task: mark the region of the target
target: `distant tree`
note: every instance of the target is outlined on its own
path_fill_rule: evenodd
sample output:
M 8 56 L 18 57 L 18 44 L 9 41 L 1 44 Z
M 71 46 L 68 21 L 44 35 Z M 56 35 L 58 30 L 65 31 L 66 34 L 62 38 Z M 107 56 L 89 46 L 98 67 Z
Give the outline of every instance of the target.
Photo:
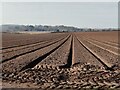
M 57 29 L 56 32 L 59 32 L 59 29 Z
M 19 29 L 19 27 L 17 26 L 15 26 L 15 29 Z
M 29 27 L 29 31 L 30 31 L 34 30 L 34 26 L 30 25 Z
M 27 29 L 23 31 L 29 31 Z

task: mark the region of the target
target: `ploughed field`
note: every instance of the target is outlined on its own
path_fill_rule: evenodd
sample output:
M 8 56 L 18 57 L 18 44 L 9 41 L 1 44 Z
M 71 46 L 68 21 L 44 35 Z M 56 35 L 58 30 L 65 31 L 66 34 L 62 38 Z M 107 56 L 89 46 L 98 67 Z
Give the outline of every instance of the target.
M 75 89 L 88 88 L 92 89 L 97 88 L 105 89 L 107 88 L 120 89 L 120 62 L 119 58 L 120 54 L 119 52 L 120 48 L 120 45 L 118 41 L 118 31 L 112 31 L 108 32 L 83 32 L 61 33 L 54 33 L 32 34 L 23 34 L 7 33 L 3 33 L 2 36 L 2 45 L 1 49 L 2 59 L 0 63 L 1 66 L 2 64 L 2 70 L 3 88 L 6 88 L 10 86 L 7 84 L 12 84 L 14 88 L 20 87 L 20 88 L 24 87 L 25 88 L 31 88 L 52 89 Z M 20 86 L 19 87 L 20 84 L 25 84 Z

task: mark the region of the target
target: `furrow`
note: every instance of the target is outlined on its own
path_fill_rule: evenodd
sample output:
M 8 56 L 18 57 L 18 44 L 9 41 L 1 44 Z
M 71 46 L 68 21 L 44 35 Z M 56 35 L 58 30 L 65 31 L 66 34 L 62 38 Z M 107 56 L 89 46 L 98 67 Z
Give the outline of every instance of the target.
M 92 42 L 88 40 L 86 41 L 94 45 L 95 46 L 96 46 L 104 50 L 108 51 L 108 52 L 113 54 L 116 55 L 120 55 L 118 52 L 118 49 L 115 53 L 115 51 L 111 51 L 111 50 L 99 45 Z
M 67 39 L 71 36 L 67 36 L 67 37 L 61 40 L 60 41 L 50 45 L 41 49 L 27 54 L 20 56 L 16 58 L 3 63 L 2 65 L 3 69 L 3 72 L 13 72 L 20 71 L 22 69 L 23 71 L 23 66 L 25 68 L 26 67 L 27 69 L 28 65 L 30 67 L 34 66 L 32 64 L 32 63 L 30 65 L 30 62 L 36 62 L 35 63 L 39 61 L 39 62 L 46 57 L 48 56 L 46 55 L 48 55 L 54 51 L 58 48 L 66 41 L 67 41 Z M 34 63 L 33 64 L 36 65 Z
M 19 40 L 19 38 L 17 36 L 14 36 L 14 34 L 13 35 L 14 38 L 11 39 L 18 39 L 18 40 L 12 40 L 12 43 L 11 40 L 7 41 L 7 43 L 5 43 L 3 42 L 3 48 L 0 49 L 1 50 L 11 49 L 11 48 L 21 47 L 21 46 L 31 45 L 31 44 L 39 43 L 39 42 L 42 42 L 49 39 L 49 38 L 46 37 L 49 35 L 50 38 L 53 38 L 51 34 L 43 34 L 43 35 L 37 35 L 37 36 L 36 35 L 27 35 L 25 34 L 25 35 L 23 35 L 23 37 L 22 37 L 23 39 L 21 39 Z M 55 38 L 60 37 L 61 36 L 61 34 L 56 34 L 56 35 L 54 35 Z M 3 41 L 4 41 L 4 36 L 3 36 Z M 29 38 L 29 39 L 26 39 L 26 38 Z M 43 38 L 43 39 L 40 39 Z M 63 34 L 64 35 L 64 34 Z M 22 36 L 22 35 L 21 36 Z M 26 35 L 26 36 L 25 35 Z M 44 36 L 43 36 L 44 35 Z M 21 37 L 20 38 L 21 38 Z M 45 39 L 44 39 L 45 38 Z
M 81 65 L 79 66 L 87 64 L 98 66 L 100 67 L 103 66 L 90 52 L 80 43 L 76 35 L 74 37 L 74 54 L 75 52 L 74 57 L 74 62 L 73 66 L 77 66 L 76 65 L 78 66 Z
M 68 38 L 54 48 L 48 52 L 39 57 L 26 65 L 26 66 L 21 69 L 20 71 L 22 71 L 26 69 L 35 67 L 37 64 L 43 60 L 48 56 L 55 51 L 65 43 L 69 38 L 68 36 Z
M 111 68 L 113 65 L 107 62 L 105 61 L 107 60 L 105 60 L 92 50 L 87 46 L 79 39 L 78 38 L 79 41 L 83 46 L 85 48 L 95 57 L 96 57 L 98 61 L 102 63 L 106 69 L 111 69 L 109 70 L 113 69 Z
M 60 65 L 59 68 L 70 68 L 72 65 L 73 59 L 72 54 L 73 56 L 73 35 L 70 43 L 69 55 L 68 53 L 67 63 L 63 65 Z
M 105 45 L 110 46 L 114 48 L 120 48 L 119 44 L 117 43 L 115 43 L 107 41 L 102 41 L 91 38 L 89 38 L 93 41 L 94 41 L 105 44 Z
M 38 42 L 30 44 L 28 42 L 28 45 L 25 45 L 17 47 L 10 48 L 3 50 L 2 49 L 2 54 L 11 52 L 16 51 L 27 48 L 35 46 L 49 42 L 55 39 L 58 39 L 63 37 L 54 37 L 47 40 L 41 41 L 38 40 Z M 64 35 L 62 36 L 64 37 L 68 34 Z
M 67 60 L 69 55 L 70 48 L 72 36 L 67 40 L 67 41 L 52 53 L 39 63 L 33 68 L 35 68 L 42 67 L 40 66 L 45 66 L 45 65 L 57 67 L 62 65 L 67 64 Z
M 120 64 L 119 57 L 120 55 L 118 54 L 119 55 L 114 55 L 116 54 L 112 51 L 108 49 L 109 50 L 104 49 L 103 47 L 99 47 L 99 45 L 97 45 L 93 43 L 92 43 L 89 41 L 83 39 L 82 42 L 87 46 L 101 57 L 105 59 L 106 62 L 107 60 L 107 62 L 112 64 L 115 65 L 119 65 Z
M 36 47 L 36 45 L 32 47 L 23 49 L 20 50 L 15 52 L 15 51 L 7 54 L 3 54 L 4 58 L 3 56 L 2 63 L 3 63 L 10 60 L 18 57 L 25 54 L 30 53 L 43 48 L 53 44 L 63 39 L 64 38 L 66 37 L 61 37 L 63 38 L 58 38 L 58 41 L 57 39 L 53 41 L 46 43 L 42 43 L 44 44 L 38 45 Z

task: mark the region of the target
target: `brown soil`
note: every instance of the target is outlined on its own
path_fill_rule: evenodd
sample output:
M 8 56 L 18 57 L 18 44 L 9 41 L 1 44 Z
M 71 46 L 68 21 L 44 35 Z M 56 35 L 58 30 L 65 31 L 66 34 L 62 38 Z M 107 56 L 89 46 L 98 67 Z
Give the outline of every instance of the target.
M 116 31 L 112 31 L 110 32 L 86 32 L 64 33 L 56 33 L 34 34 L 21 34 L 7 33 L 3 33 L 3 35 L 2 58 L 3 58 L 1 63 L 2 67 L 1 72 L 2 70 L 3 88 L 25 88 L 58 89 L 70 89 L 91 88 L 89 89 L 97 88 L 102 89 L 109 88 L 119 89 L 120 87 L 120 72 L 119 67 L 120 69 L 119 53 L 118 32 Z M 10 86 L 13 85 L 13 87 Z

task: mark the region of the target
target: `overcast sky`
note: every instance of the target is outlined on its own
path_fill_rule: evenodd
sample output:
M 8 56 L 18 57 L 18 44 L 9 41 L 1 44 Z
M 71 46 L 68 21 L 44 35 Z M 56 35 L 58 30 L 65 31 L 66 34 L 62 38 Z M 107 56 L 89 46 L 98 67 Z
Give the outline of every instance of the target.
M 6 2 L 2 3 L 2 23 L 5 24 L 32 24 L 51 25 L 63 25 L 74 26 L 82 28 L 117 28 L 118 26 L 118 3 L 116 2 L 78 2 L 72 3 L 74 2 L 66 2 L 68 3 L 63 2 L 59 3 L 61 2 L 43 2 L 45 3 L 39 2 Z

